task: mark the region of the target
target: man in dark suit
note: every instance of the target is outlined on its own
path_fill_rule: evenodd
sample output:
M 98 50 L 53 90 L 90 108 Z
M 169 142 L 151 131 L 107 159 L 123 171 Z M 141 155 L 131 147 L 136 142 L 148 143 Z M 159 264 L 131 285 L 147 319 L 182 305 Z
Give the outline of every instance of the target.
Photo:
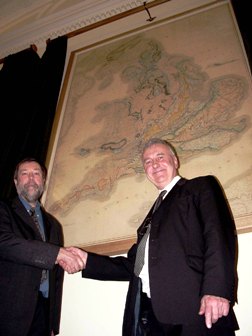
M 221 187 L 213 176 L 203 176 L 188 180 L 178 175 L 179 161 L 177 155 L 171 144 L 163 140 L 157 139 L 151 139 L 144 147 L 142 155 L 143 166 L 148 179 L 156 186 L 160 193 L 164 191 L 163 201 L 154 213 L 152 208 L 139 228 L 137 242 L 129 251 L 127 257 L 108 257 L 72 249 L 72 252 L 82 256 L 86 268 L 82 271 L 82 277 L 103 280 L 129 280 L 129 285 L 124 315 L 123 336 L 143 335 L 158 336 L 234 336 L 238 326 L 233 309 L 235 303 L 237 243 L 234 222 Z M 146 238 L 144 250 L 144 266 L 139 268 L 140 253 L 142 242 Z
M 80 257 L 75 256 L 63 247 L 63 235 L 60 223 L 43 208 L 39 201 L 44 189 L 47 169 L 33 158 L 23 159 L 17 166 L 14 175 L 14 180 L 18 196 L 11 202 L 0 202 L 0 335 L 5 336 L 51 336 L 59 333 L 59 329 L 61 305 L 63 278 L 63 269 L 58 265 L 60 261 L 67 265 L 69 273 L 73 273 L 83 268 L 83 262 Z

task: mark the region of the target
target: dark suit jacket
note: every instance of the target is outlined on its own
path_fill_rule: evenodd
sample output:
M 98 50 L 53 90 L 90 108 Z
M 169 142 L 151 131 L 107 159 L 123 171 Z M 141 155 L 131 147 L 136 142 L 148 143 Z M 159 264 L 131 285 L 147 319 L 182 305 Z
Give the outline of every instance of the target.
M 57 220 L 43 209 L 41 209 L 43 217 L 47 239 L 47 242 L 42 242 L 41 238 L 24 206 L 17 196 L 10 206 L 4 202 L 0 202 L 0 335 L 13 336 L 23 336 L 27 334 L 32 320 L 36 305 L 42 269 L 49 269 L 49 282 L 50 290 L 49 294 L 50 306 L 50 328 L 54 330 L 56 335 L 59 331 L 59 327 L 61 303 L 63 278 L 64 273 L 60 267 L 55 265 L 55 261 L 59 250 L 59 246 L 63 246 L 63 238 L 61 226 Z
M 201 297 L 206 294 L 224 297 L 231 301 L 231 307 L 235 301 L 237 244 L 234 222 L 222 190 L 214 176 L 206 176 L 188 180 L 181 178 L 164 200 L 152 218 L 149 245 L 149 271 L 151 298 L 154 312 L 158 320 L 163 323 L 182 324 L 204 324 L 204 317 L 198 315 Z M 124 318 L 123 335 L 134 336 L 134 328 L 137 319 L 140 283 L 139 279 L 133 275 L 134 262 L 137 248 L 137 243 L 129 250 L 127 258 L 118 256 L 114 258 L 89 254 L 86 268 L 83 272 L 83 277 L 105 280 L 130 280 L 127 297 Z M 228 317 L 222 317 L 216 324 L 230 327 L 234 329 L 238 328 L 232 307 Z M 139 233 L 143 226 L 138 229 L 138 242 L 141 238 Z

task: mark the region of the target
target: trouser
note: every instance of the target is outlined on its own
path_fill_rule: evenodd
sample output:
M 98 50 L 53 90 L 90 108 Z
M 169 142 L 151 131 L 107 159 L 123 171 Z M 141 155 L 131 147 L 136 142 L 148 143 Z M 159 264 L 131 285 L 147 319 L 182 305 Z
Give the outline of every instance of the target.
M 150 299 L 143 293 L 141 298 L 141 302 L 140 317 L 138 327 L 137 336 L 235 336 L 235 332 L 228 328 L 224 328 L 213 325 L 211 329 L 209 329 L 204 325 L 196 326 L 198 325 L 180 325 L 164 324 L 159 322 L 154 315 Z
M 44 298 L 41 292 L 39 292 L 38 297 L 37 303 L 32 323 L 29 331 L 27 336 L 48 336 L 50 335 L 49 328 L 49 303 L 47 298 Z

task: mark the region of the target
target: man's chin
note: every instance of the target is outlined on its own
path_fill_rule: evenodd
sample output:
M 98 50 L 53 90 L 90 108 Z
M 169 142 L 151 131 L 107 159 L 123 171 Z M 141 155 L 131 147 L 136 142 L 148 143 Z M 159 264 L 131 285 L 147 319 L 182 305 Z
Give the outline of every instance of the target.
M 34 202 L 35 202 L 40 198 L 41 194 L 39 192 L 36 192 L 32 193 L 25 193 L 23 196 L 27 201 L 31 203 Z

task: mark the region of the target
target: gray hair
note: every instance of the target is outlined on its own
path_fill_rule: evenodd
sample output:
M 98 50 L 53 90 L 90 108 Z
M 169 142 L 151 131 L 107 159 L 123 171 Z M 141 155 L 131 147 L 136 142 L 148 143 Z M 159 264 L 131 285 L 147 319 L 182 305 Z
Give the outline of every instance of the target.
M 151 147 L 153 145 L 160 144 L 165 146 L 170 150 L 171 154 L 175 156 L 178 160 L 178 156 L 175 149 L 171 143 L 165 140 L 158 138 L 151 138 L 145 143 L 142 149 L 142 153 L 141 157 L 143 158 L 143 155 L 147 148 Z

